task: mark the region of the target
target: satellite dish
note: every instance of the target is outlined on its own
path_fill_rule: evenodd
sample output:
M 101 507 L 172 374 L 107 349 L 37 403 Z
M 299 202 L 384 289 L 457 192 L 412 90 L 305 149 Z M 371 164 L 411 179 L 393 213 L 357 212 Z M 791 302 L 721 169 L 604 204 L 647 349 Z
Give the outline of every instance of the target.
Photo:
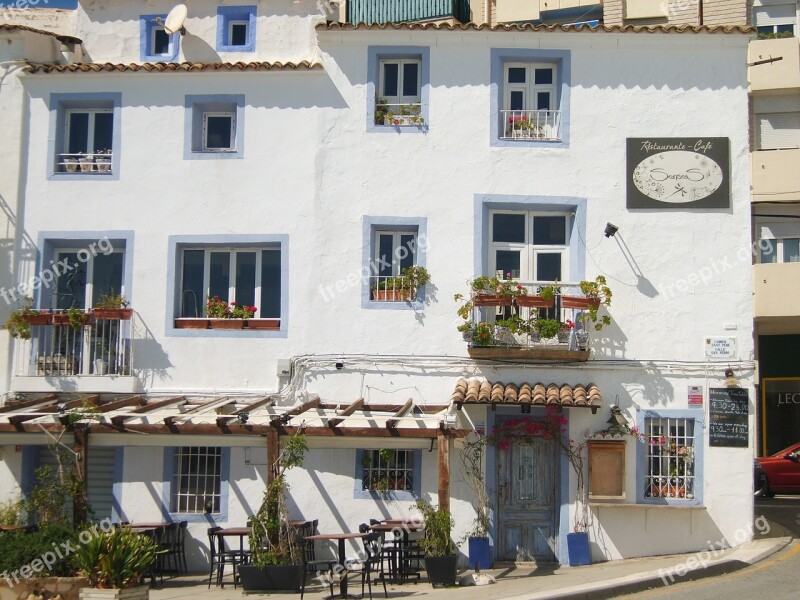
M 183 36 L 185 33 L 184 22 L 187 16 L 188 11 L 185 4 L 179 4 L 170 10 L 164 22 L 164 27 L 167 34 L 171 35 L 179 31 Z

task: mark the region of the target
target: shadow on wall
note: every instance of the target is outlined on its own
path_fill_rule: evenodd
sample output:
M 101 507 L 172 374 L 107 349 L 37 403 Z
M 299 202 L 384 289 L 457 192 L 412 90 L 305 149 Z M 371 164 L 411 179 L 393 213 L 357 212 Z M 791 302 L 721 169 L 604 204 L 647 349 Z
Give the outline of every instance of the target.
M 155 379 L 162 380 L 167 379 L 167 370 L 174 367 L 162 346 L 155 338 L 150 328 L 136 315 L 134 320 L 144 328 L 144 337 L 132 341 L 133 362 L 134 372 L 143 386 L 148 387 L 153 385 Z
M 590 527 L 591 551 L 593 557 L 604 557 L 599 560 L 609 560 L 613 553 L 629 558 L 635 557 L 684 553 L 694 550 L 709 550 L 709 544 L 725 543 L 725 537 L 705 510 L 685 510 L 665 511 L 656 506 L 651 508 L 626 506 L 621 508 L 611 506 L 607 508 L 594 508 Z M 646 513 L 658 509 L 658 519 Z M 742 530 L 753 524 L 743 523 Z M 730 540 L 731 544 L 741 542 Z

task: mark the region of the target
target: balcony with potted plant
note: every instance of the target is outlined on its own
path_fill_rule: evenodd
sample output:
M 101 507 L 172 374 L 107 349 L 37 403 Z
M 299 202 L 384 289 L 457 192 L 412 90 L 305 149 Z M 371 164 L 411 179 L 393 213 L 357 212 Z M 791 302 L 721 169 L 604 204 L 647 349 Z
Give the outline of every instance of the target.
M 262 318 L 254 317 L 258 311 L 258 307 L 234 301 L 229 302 L 217 296 L 208 297 L 205 309 L 206 317 L 190 318 L 175 318 L 174 323 L 175 329 L 204 329 L 239 330 L 245 329 L 252 330 L 278 330 L 280 326 L 280 319 Z
M 525 284 L 516 281 L 507 274 L 507 279 L 481 276 L 469 282 L 470 295 L 455 294 L 455 300 L 460 303 L 456 313 L 464 320 L 458 327 L 468 345 L 468 354 L 473 358 L 501 360 L 579 362 L 588 360 L 590 335 L 586 325 L 593 324 L 593 329 L 598 331 L 611 322 L 609 315 L 599 314 L 600 307 L 610 304 L 611 293 L 603 279 L 575 284 L 548 282 Z M 585 291 L 583 296 L 566 296 L 572 289 Z M 571 304 L 566 298 L 574 299 Z
M 421 288 L 430 281 L 430 275 L 425 267 L 415 265 L 405 269 L 397 276 L 376 276 L 372 278 L 371 291 L 371 300 L 377 302 L 412 302 L 416 301 Z

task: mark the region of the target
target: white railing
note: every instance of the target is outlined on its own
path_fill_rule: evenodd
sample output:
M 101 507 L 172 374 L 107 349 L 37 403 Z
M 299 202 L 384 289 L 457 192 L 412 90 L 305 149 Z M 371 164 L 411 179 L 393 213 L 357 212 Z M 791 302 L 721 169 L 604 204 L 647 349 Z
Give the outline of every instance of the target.
M 59 154 L 60 161 L 58 164 L 61 172 L 74 173 L 112 174 L 112 159 L 113 153 L 108 153 L 63 153 Z
M 526 140 L 557 141 L 561 139 L 560 123 L 561 119 L 561 111 L 555 110 L 500 110 L 500 125 L 501 139 L 514 140 Z
M 386 103 L 378 101 L 376 104 L 375 117 L 375 125 L 398 126 L 419 126 L 424 124 L 424 120 L 421 115 L 422 107 L 420 103 L 410 103 L 406 104 Z
M 370 286 L 370 296 L 372 301 L 407 302 L 415 301 L 417 292 L 415 289 L 407 287 L 403 285 L 401 276 L 372 276 L 369 278 Z
M 75 376 L 128 376 L 132 374 L 133 364 L 133 341 L 136 335 L 134 324 L 135 315 L 129 320 L 91 318 L 87 324 L 75 327 L 64 319 L 67 313 L 55 313 L 52 317 L 57 320 L 46 325 L 32 324 L 30 339 L 14 339 L 14 373 L 18 376 L 60 377 Z

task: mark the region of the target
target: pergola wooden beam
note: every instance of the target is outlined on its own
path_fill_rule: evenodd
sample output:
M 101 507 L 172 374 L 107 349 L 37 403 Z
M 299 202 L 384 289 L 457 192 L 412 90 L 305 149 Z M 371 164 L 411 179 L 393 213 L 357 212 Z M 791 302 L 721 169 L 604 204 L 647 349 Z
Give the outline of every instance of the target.
M 280 415 L 276 415 L 272 416 L 272 421 L 284 421 L 290 417 L 297 416 L 309 410 L 319 407 L 321 402 L 319 396 L 313 396 L 310 400 Z
M 337 418 L 329 419 L 328 422 L 328 426 L 332 428 L 337 426 L 344 421 L 344 417 L 350 416 L 362 407 L 364 403 L 364 398 L 360 398 L 352 403 L 339 414 Z
M 445 432 L 439 432 L 437 437 L 438 445 L 438 508 L 450 511 L 450 466 L 449 439 Z
M 63 408 L 66 410 L 83 407 L 87 403 L 96 407 L 99 399 L 99 395 L 95 395 L 85 396 L 84 397 L 69 401 L 63 404 Z M 43 413 L 51 413 L 57 411 L 60 404 L 57 402 L 37 409 L 36 412 Z
M 249 412 L 266 405 L 267 406 L 272 405 L 274 401 L 271 396 L 267 396 L 249 404 L 231 414 L 238 415 L 242 413 Z
M 413 401 L 410 397 L 401 408 L 395 412 L 392 418 L 386 421 L 386 429 L 395 429 L 399 422 L 399 418 L 404 417 L 407 413 L 411 411 L 413 407 Z
M 155 410 L 185 401 L 185 396 L 176 396 L 164 400 L 146 404 L 143 406 L 132 411 L 130 414 L 140 414 L 154 411 Z
M 17 411 L 44 403 L 51 403 L 55 400 L 57 400 L 57 394 L 49 394 L 35 399 L 27 400 L 20 402 L 16 402 L 11 405 L 7 404 L 0 408 L 0 413 L 7 413 Z
M 143 407 L 146 403 L 145 396 L 137 395 L 131 397 L 105 403 L 98 406 L 101 412 L 105 413 L 117 410 L 131 406 Z
M 89 458 L 89 429 L 85 426 L 77 426 L 74 431 L 74 442 L 73 451 L 75 454 L 75 460 L 73 466 L 75 476 L 78 481 L 82 481 L 83 485 L 76 489 L 73 496 L 73 526 L 77 528 L 86 521 L 88 509 L 87 502 L 87 496 L 89 488 L 88 470 Z
M 18 415 L 12 415 L 8 417 L 9 423 L 13 426 L 15 431 L 20 432 L 25 432 L 24 422 L 39 418 L 45 415 L 37 414 L 20 414 Z
M 440 433 L 455 438 L 465 437 L 471 430 L 463 429 L 449 429 L 444 432 L 434 428 L 400 428 L 388 429 L 377 427 L 341 427 L 331 428 L 326 426 L 310 427 L 283 426 L 279 424 L 263 425 L 240 424 L 236 422 L 230 422 L 223 430 L 214 423 L 190 423 L 172 422 L 171 427 L 164 423 L 118 425 L 112 417 L 112 423 L 88 422 L 82 425 L 92 433 L 122 433 L 126 432 L 156 434 L 207 435 L 236 435 L 269 436 L 272 430 L 281 435 L 290 435 L 302 429 L 305 435 L 316 437 L 336 437 L 413 438 L 436 439 Z M 49 432 L 58 433 L 64 430 L 63 426 L 57 423 L 51 423 L 36 425 L 23 423 L 18 426 L 8 423 L 0 423 L 0 433 L 14 433 L 18 432 L 39 433 L 43 429 Z
M 376 413 L 395 413 L 402 408 L 403 405 L 397 404 L 364 404 L 361 409 L 365 412 Z M 416 405 L 414 408 L 415 410 L 425 414 L 433 414 L 438 413 L 448 408 L 448 404 L 439 404 L 437 405 Z M 318 408 L 324 410 L 336 410 L 340 408 L 341 404 L 322 402 Z

